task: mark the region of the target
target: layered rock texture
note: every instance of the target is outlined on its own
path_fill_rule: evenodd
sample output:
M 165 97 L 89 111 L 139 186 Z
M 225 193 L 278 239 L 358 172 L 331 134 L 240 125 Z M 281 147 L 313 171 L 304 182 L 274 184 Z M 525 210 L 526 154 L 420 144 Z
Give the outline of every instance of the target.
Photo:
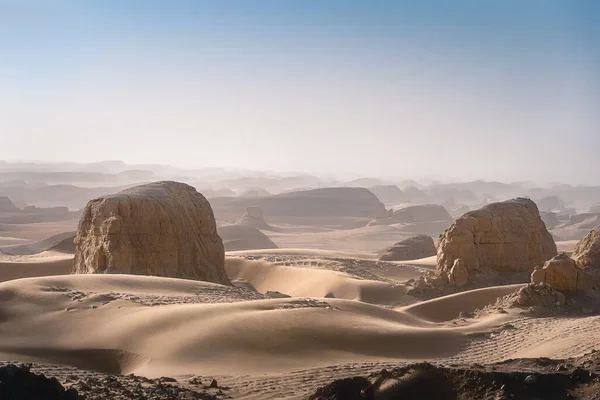
M 487 205 L 478 210 L 468 212 L 456 220 L 440 237 L 437 253 L 438 258 L 437 267 L 439 272 L 450 273 L 459 258 L 461 275 L 464 269 L 470 274 L 486 268 L 499 272 L 532 272 L 535 266 L 540 266 L 557 254 L 557 248 L 550 233 L 541 219 L 536 204 L 528 199 L 518 198 L 511 200 Z
M 84 274 L 95 273 L 117 273 L 173 277 L 229 284 L 224 267 L 224 246 L 217 232 L 215 218 L 209 202 L 191 186 L 181 183 L 169 181 L 161 181 L 129 188 L 113 195 L 103 196 L 90 201 L 85 208 L 79 224 L 75 241 L 76 249 L 72 273 Z
M 418 259 L 432 256 L 436 254 L 436 248 L 433 239 L 426 235 L 417 235 L 398 242 L 384 250 L 380 255 L 379 260 L 386 261 L 401 261 Z

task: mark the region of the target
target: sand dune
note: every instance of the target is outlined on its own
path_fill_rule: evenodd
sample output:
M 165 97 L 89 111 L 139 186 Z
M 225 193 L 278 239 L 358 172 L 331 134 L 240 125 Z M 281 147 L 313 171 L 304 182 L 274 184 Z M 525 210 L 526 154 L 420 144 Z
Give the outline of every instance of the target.
M 182 374 L 223 373 L 251 373 L 290 370 L 352 360 L 361 361 L 385 358 L 414 359 L 448 357 L 457 353 L 466 344 L 473 329 L 481 329 L 482 322 L 475 323 L 472 328 L 464 327 L 449 329 L 405 311 L 395 311 L 354 301 L 331 299 L 282 299 L 238 301 L 222 285 L 176 279 L 121 275 L 71 275 L 15 280 L 0 284 L 2 326 L 0 352 L 4 359 L 25 358 L 38 361 L 70 364 L 75 366 L 103 370 L 112 365 L 115 372 L 173 376 Z M 203 304 L 174 304 L 194 295 Z M 154 297 L 172 305 L 148 306 Z
M 358 279 L 347 274 L 331 270 L 285 266 L 275 265 L 265 261 L 250 261 L 240 258 L 229 258 L 226 263 L 227 274 L 232 281 L 247 283 L 259 292 L 276 291 L 295 297 L 333 298 L 355 300 L 375 304 L 397 304 L 401 303 L 408 304 L 416 302 L 416 298 L 406 295 L 407 289 L 404 285 L 378 281 Z

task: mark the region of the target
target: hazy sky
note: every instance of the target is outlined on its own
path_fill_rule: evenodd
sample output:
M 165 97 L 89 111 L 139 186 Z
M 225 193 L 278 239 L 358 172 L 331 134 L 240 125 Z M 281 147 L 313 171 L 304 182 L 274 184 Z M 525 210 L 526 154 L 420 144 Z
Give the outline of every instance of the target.
M 119 159 L 132 163 L 163 163 L 186 167 L 216 166 L 318 172 L 348 172 L 363 176 L 447 177 L 599 183 L 598 160 L 600 145 L 600 0 L 391 1 L 329 0 L 152 1 L 104 0 L 0 0 L 0 159 L 14 160 L 89 161 Z

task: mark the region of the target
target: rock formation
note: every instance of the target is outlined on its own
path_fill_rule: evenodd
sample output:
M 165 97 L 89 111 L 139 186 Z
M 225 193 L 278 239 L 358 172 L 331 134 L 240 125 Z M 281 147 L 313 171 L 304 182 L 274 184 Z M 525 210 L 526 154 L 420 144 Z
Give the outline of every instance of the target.
M 272 230 L 272 227 L 264 220 L 264 216 L 262 210 L 258 207 L 254 206 L 246 207 L 246 212 L 242 218 L 237 222 L 237 225 L 242 225 L 264 230 Z
M 423 205 L 418 205 L 406 207 L 395 211 L 393 217 L 396 222 L 394 223 L 410 223 L 421 222 L 448 221 L 452 220 L 451 216 L 443 206 L 435 204 L 427 204 Z
M 215 220 L 211 206 L 207 200 L 191 186 L 181 183 L 169 181 L 161 181 L 129 188 L 116 194 L 103 196 L 89 201 L 80 220 L 75 241 L 76 249 L 72 273 L 84 274 L 95 273 L 119 273 L 160 276 L 199 280 L 229 284 L 224 267 L 224 246 L 217 232 Z
M 369 225 L 386 225 L 402 223 L 419 223 L 426 222 L 451 221 L 452 217 L 443 206 L 434 204 L 427 204 L 425 205 L 420 205 L 410 206 L 394 211 L 393 215 L 382 218 L 378 218 L 370 222 Z
M 575 260 L 578 267 L 584 269 L 592 269 L 600 271 L 600 224 L 593 229 L 578 242 L 571 257 Z
M 219 235 L 222 239 L 226 251 L 252 250 L 257 249 L 273 249 L 278 247 L 271 239 L 259 230 L 251 226 L 239 225 L 226 225 L 218 228 Z
M 364 187 L 332 187 L 283 193 L 266 197 L 252 198 L 239 197 L 214 199 L 211 203 L 217 215 L 235 214 L 240 215 L 250 206 L 258 206 L 269 217 L 357 217 L 366 218 L 383 217 L 387 215 L 387 211 L 385 207 L 374 194 Z
M 375 194 L 380 201 L 384 203 L 398 203 L 405 202 L 406 198 L 403 192 L 398 186 L 394 185 L 377 185 L 369 188 L 370 191 Z
M 521 198 L 487 205 L 480 209 L 466 213 L 455 221 L 440 237 L 437 254 L 438 258 L 437 263 L 438 272 L 448 274 L 454 266 L 457 259 L 462 259 L 461 263 L 469 274 L 487 268 L 499 272 L 531 272 L 536 265 L 541 265 L 557 254 L 557 249 L 552 237 L 540 217 L 537 207 L 532 200 Z
M 20 212 L 21 210 L 15 206 L 9 197 L 4 197 L 0 196 L 0 212 L 5 212 L 9 213 Z
M 398 242 L 384 250 L 380 255 L 379 260 L 384 261 L 401 261 L 418 259 L 432 256 L 436 254 L 436 248 L 433 239 L 426 235 L 417 235 Z
M 545 284 L 557 290 L 570 292 L 577 291 L 586 291 L 591 289 L 595 286 L 594 277 L 583 270 L 577 267 L 575 261 L 567 256 L 564 252 L 559 254 L 544 264 L 543 268 L 536 268 L 531 275 L 531 284 Z

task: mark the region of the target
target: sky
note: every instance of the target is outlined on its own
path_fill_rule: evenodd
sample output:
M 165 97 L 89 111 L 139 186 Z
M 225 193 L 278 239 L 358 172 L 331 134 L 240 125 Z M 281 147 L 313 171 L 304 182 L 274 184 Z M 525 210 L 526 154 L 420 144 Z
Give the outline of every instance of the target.
M 95 0 L 0 0 L 0 159 L 87 162 L 118 159 L 130 163 L 162 163 L 187 168 L 220 167 L 384 177 L 554 181 L 600 185 L 597 162 L 600 145 L 600 2 L 589 0 L 460 0 L 452 1 L 254 0 Z

